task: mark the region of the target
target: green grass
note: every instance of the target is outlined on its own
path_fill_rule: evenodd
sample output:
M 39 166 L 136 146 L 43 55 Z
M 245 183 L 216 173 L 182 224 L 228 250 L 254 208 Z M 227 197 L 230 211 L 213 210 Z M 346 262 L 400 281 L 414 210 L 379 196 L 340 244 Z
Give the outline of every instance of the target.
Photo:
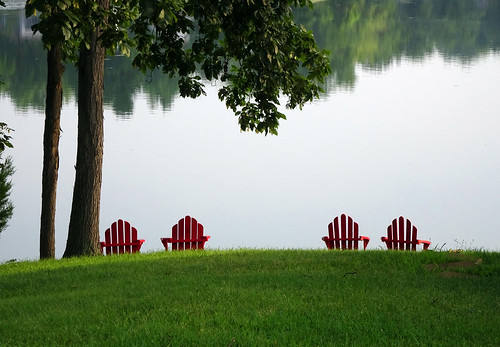
M 184 346 L 259 346 L 396 345 L 500 346 L 500 253 L 466 252 L 459 255 L 441 252 L 341 251 L 311 250 L 231 250 L 214 251 L 165 252 L 116 256 L 13 263 L 0 265 L 0 345 L 10 346 L 23 345 L 35 346 L 66 345 L 104 346 L 119 345 Z M 443 269 L 436 265 L 429 270 L 423 265 L 453 262 L 458 259 L 481 263 L 470 268 L 455 270 L 463 274 L 458 277 L 443 277 Z

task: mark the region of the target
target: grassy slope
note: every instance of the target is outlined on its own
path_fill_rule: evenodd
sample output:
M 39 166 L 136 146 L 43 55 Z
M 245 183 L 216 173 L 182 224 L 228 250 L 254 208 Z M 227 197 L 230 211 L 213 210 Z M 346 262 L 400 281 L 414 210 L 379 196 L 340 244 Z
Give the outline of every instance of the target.
M 233 346 L 270 345 L 431 345 L 500 346 L 500 253 L 470 253 L 460 256 L 460 260 L 482 260 L 481 264 L 465 270 L 467 276 L 449 278 L 441 276 L 442 269 L 425 270 L 423 264 L 438 264 L 458 260 L 446 252 L 411 252 L 368 251 L 362 252 L 307 250 L 236 250 L 221 251 L 158 253 L 5 264 L 0 266 L 0 345 L 172 345 L 177 346 L 196 345 Z

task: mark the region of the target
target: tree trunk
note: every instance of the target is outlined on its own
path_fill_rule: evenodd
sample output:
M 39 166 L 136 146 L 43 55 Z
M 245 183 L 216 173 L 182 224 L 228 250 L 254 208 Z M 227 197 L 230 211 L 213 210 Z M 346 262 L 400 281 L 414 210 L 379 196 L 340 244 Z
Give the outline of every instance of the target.
M 47 64 L 48 68 L 47 77 L 45 118 L 44 138 L 43 142 L 44 150 L 42 180 L 42 201 L 40 231 L 40 258 L 55 258 L 55 223 L 56 201 L 59 160 L 59 154 L 58 150 L 60 134 L 60 117 L 62 105 L 62 79 L 64 72 L 64 67 L 62 63 L 62 53 L 60 44 L 55 44 L 47 51 Z
M 90 34 L 90 49 L 85 48 L 85 44 L 81 46 L 78 67 L 78 134 L 76 170 L 74 189 L 68 236 L 64 257 L 101 254 L 99 243 L 99 222 L 103 156 L 104 122 L 103 114 L 104 68 L 105 50 L 98 39 L 99 33 L 99 28 L 94 32 Z M 98 2 L 102 6 L 110 3 L 102 0 Z

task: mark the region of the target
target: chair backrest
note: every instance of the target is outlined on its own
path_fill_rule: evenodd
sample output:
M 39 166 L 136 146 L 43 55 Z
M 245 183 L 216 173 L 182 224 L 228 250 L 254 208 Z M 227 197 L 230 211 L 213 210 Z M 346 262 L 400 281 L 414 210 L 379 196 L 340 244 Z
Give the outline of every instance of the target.
M 419 240 L 417 240 L 417 228 L 413 226 L 410 220 L 401 216 L 398 218 L 394 219 L 387 229 L 387 238 L 386 242 L 388 249 L 401 250 L 411 250 L 415 251 L 418 243 L 419 245 Z
M 203 234 L 204 229 L 202 224 L 198 223 L 196 219 L 189 216 L 187 216 L 177 221 L 179 222 L 172 227 L 172 236 L 171 240 L 172 244 L 172 250 L 204 249 L 204 244 L 207 238 Z
M 105 231 L 105 247 L 108 255 L 111 254 L 115 254 L 130 253 L 138 251 L 137 246 L 132 244 L 135 241 L 137 241 L 137 229 L 131 226 L 129 222 L 120 219 L 117 221 L 113 222 L 110 228 Z
M 333 241 L 333 248 L 342 249 L 358 249 L 358 241 L 360 240 L 359 233 L 359 228 L 358 223 L 353 221 L 351 217 L 344 214 L 340 215 L 340 224 L 339 221 L 339 217 L 338 216 L 334 218 L 333 222 L 329 223 L 328 227 L 329 239 Z

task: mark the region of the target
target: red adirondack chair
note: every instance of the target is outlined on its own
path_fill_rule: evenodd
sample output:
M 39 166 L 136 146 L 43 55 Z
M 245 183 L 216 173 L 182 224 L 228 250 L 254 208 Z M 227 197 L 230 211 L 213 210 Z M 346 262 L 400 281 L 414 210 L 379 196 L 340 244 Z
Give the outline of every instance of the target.
M 381 237 L 381 240 L 386 243 L 388 249 L 401 250 L 409 250 L 416 251 L 416 245 L 422 244 L 424 250 L 427 250 L 431 243 L 430 241 L 422 240 L 417 239 L 417 228 L 413 226 L 410 220 L 401 216 L 393 220 L 391 225 L 388 226 L 387 231 L 387 237 Z
M 172 250 L 204 249 L 205 242 L 211 237 L 202 235 L 204 229 L 202 224 L 198 223 L 196 219 L 189 216 L 186 216 L 178 221 L 178 223 L 172 227 L 172 238 L 160 238 L 167 252 L 168 250 L 168 243 L 172 243 Z
M 120 219 L 117 221 L 113 222 L 110 228 L 105 231 L 105 241 L 100 243 L 103 254 L 106 249 L 106 255 L 139 252 L 141 247 L 145 240 L 141 240 L 137 239 L 137 229 L 131 226 L 129 222 Z
M 340 216 L 340 225 L 339 222 L 339 216 L 335 217 L 333 221 L 329 223 L 328 228 L 329 235 L 322 238 L 328 249 L 358 249 L 358 242 L 362 241 L 365 250 L 371 238 L 364 236 L 359 236 L 359 228 L 358 223 L 354 222 L 352 218 L 343 214 Z

